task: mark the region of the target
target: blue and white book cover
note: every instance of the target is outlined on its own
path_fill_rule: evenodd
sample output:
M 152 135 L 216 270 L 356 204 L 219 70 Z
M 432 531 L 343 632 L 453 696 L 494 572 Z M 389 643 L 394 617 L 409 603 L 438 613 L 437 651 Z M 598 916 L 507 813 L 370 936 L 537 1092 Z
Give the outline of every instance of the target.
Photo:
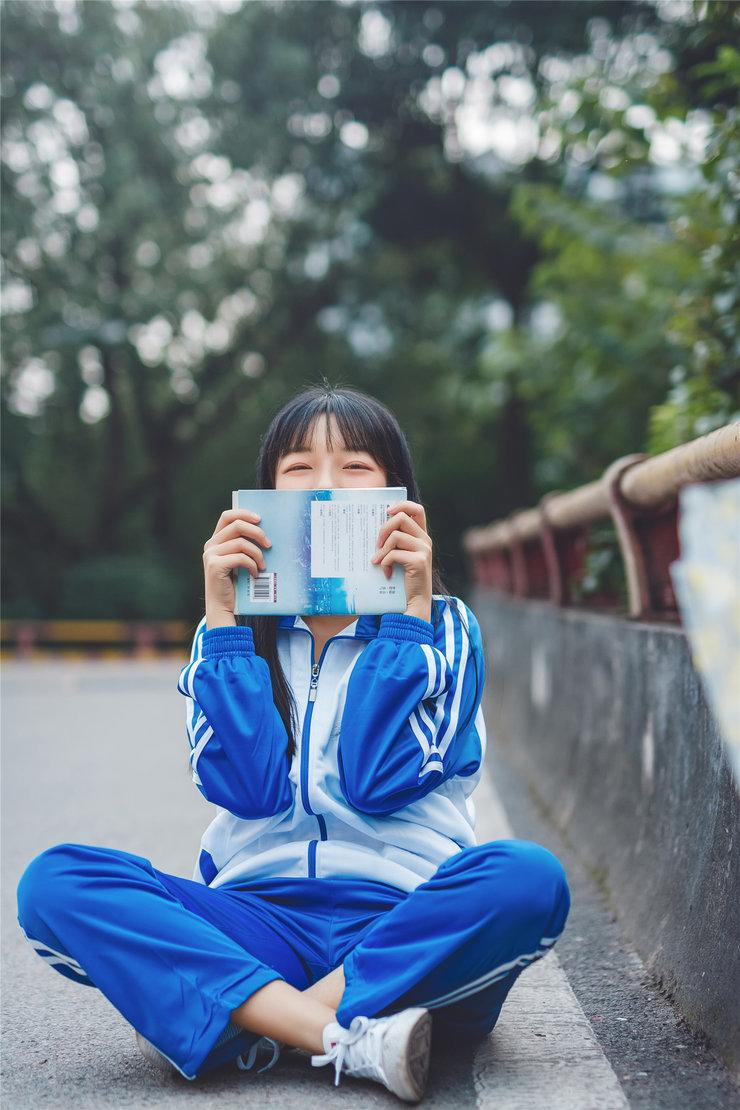
M 379 530 L 387 520 L 389 506 L 407 499 L 406 487 L 347 488 L 286 490 L 262 489 L 232 491 L 232 507 L 254 511 L 260 515 L 259 525 L 273 545 L 262 549 L 266 568 L 255 578 L 246 567 L 236 568 L 236 615 L 366 615 L 406 611 L 405 574 L 401 564 L 392 564 L 392 576 L 387 580 L 382 567 L 370 561 L 376 549 Z

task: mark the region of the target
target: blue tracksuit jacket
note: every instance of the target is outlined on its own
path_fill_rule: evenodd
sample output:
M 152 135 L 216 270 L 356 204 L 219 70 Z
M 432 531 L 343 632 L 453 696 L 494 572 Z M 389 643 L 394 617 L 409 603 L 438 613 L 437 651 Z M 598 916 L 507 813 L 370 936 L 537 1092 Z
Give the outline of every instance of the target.
M 190 661 L 181 671 L 177 687 L 186 699 L 186 720 L 192 776 L 200 792 L 219 809 L 202 838 L 192 878 L 211 887 L 227 887 L 258 878 L 281 876 L 367 878 L 410 891 L 433 875 L 442 862 L 460 850 L 476 844 L 472 792 L 480 777 L 487 739 L 481 704 L 485 673 L 484 653 L 478 621 L 464 602 L 455 596 L 433 595 L 440 617 L 438 625 L 402 613 L 360 617 L 326 643 L 318 660 L 314 658 L 314 638 L 300 615 L 279 617 L 278 652 L 299 711 L 297 751 L 289 762 L 286 730 L 274 704 L 268 663 L 255 653 L 252 628 L 242 626 L 207 629 L 204 616 L 195 632 Z

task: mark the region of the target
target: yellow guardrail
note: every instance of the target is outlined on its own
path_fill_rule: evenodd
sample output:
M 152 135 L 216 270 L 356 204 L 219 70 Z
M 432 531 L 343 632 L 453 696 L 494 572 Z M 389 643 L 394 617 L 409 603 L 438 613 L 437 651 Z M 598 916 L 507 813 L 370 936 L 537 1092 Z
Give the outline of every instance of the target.
M 152 622 L 108 620 L 1 620 L 0 625 L 0 660 L 15 659 L 41 659 L 56 656 L 68 658 L 185 658 L 189 650 L 194 625 L 186 621 L 176 620 Z

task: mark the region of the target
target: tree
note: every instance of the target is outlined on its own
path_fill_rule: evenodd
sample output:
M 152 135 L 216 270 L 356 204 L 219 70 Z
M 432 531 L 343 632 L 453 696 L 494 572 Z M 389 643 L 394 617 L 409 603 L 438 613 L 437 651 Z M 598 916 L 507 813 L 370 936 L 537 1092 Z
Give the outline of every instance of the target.
M 674 67 L 695 62 L 678 30 L 649 3 L 548 3 L 545 20 L 540 2 L 347 3 L 312 0 L 231 4 L 86 3 L 60 12 L 53 4 L 8 2 L 3 10 L 3 247 L 6 314 L 0 399 L 5 433 L 5 615 L 153 614 L 155 594 L 164 614 L 195 616 L 202 602 L 200 551 L 234 485 L 249 485 L 260 433 L 279 404 L 320 375 L 373 392 L 392 406 L 410 436 L 433 531 L 452 588 L 465 588 L 458 547 L 461 528 L 530 502 L 554 479 L 585 480 L 627 441 L 626 427 L 642 440 L 645 403 L 665 402 L 674 339 L 660 347 L 670 308 L 666 283 L 634 302 L 602 276 L 588 305 L 569 294 L 577 267 L 593 261 L 591 236 L 601 220 L 621 236 L 626 214 L 586 203 L 577 125 L 594 132 L 587 177 L 613 173 L 615 107 L 598 95 L 606 80 L 619 91 L 613 60 L 621 45 L 649 39 Z M 659 189 L 649 179 L 642 190 L 656 274 L 668 214 Z M 533 329 L 544 300 L 558 306 L 566 333 L 550 349 Z M 587 389 L 568 360 L 577 352 L 568 312 L 583 330 L 579 357 L 591 359 Z M 599 88 L 563 117 L 562 93 L 592 78 Z M 652 312 L 643 354 L 628 331 L 637 309 Z M 647 352 L 653 369 L 641 399 L 631 361 Z M 632 127 L 628 150 L 645 170 L 647 144 Z M 614 268 L 626 278 L 627 256 L 617 240 L 607 246 Z M 550 358 L 566 371 L 555 380 L 542 373 Z

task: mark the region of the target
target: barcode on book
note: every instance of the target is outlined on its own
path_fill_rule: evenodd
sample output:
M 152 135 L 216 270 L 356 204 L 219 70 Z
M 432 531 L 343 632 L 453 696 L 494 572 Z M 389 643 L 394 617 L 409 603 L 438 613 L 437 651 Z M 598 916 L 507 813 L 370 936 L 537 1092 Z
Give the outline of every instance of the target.
M 266 572 L 257 576 L 256 578 L 250 575 L 250 591 L 249 600 L 254 602 L 273 603 L 277 603 L 277 572 Z

